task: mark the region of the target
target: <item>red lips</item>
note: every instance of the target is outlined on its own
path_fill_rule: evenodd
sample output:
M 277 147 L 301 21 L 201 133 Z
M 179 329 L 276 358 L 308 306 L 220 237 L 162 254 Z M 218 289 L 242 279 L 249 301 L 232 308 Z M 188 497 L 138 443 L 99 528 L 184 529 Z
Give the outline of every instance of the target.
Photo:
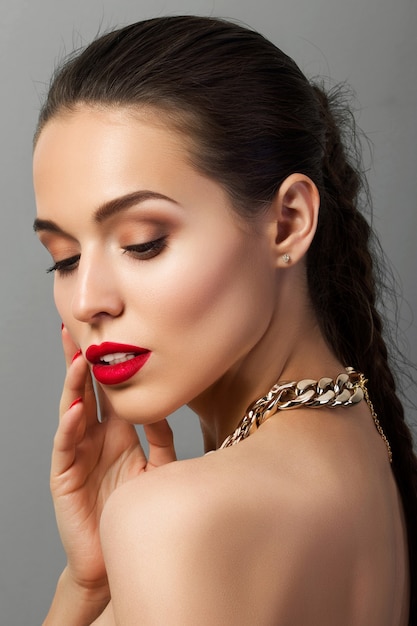
M 145 364 L 152 352 L 141 347 L 126 344 L 122 344 L 110 342 L 104 342 L 99 345 L 93 345 L 88 348 L 86 352 L 86 358 L 92 365 L 92 371 L 94 376 L 99 383 L 106 385 L 114 385 L 122 383 L 126 381 L 136 374 Z

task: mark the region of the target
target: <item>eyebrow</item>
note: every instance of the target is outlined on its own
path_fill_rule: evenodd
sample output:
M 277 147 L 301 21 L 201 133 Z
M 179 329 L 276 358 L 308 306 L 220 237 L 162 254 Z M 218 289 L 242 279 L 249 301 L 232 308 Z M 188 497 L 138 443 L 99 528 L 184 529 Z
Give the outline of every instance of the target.
M 94 215 L 94 223 L 101 224 L 116 214 L 126 210 L 135 205 L 151 199 L 157 199 L 171 202 L 178 205 L 176 201 L 165 195 L 155 192 L 147 190 L 139 190 L 110 200 L 99 206 Z M 36 218 L 33 225 L 34 232 L 46 231 L 61 234 L 66 234 L 56 223 L 51 220 Z

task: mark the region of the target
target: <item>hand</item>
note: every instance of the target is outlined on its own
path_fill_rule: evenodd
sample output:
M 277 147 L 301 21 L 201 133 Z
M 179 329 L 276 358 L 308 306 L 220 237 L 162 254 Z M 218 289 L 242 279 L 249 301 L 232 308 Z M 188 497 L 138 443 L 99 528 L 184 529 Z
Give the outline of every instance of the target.
M 172 461 L 176 459 L 171 430 L 166 420 L 144 427 L 149 443 L 149 459 L 146 458 L 134 426 L 117 418 L 102 393 L 100 397 L 101 412 L 105 419 L 102 424 L 98 422 L 96 400 L 88 365 L 82 355 L 72 359 L 78 350 L 65 327 L 62 333 L 67 372 L 60 404 L 60 420 L 54 443 L 51 471 L 51 488 L 60 535 L 68 558 L 67 570 L 73 582 L 81 588 L 102 593 L 107 587 L 106 569 L 102 554 L 99 533 L 100 518 L 106 500 L 118 486 L 145 471 Z

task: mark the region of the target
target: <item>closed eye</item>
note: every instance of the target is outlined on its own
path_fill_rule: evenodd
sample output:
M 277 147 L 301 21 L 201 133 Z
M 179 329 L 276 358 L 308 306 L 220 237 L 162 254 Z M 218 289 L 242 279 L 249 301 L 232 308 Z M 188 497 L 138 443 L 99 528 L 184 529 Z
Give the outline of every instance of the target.
M 124 247 L 124 253 L 129 255 L 137 259 L 141 260 L 145 260 L 150 259 L 160 254 L 167 244 L 166 241 L 166 236 L 147 242 L 140 244 L 135 244 Z
M 124 252 L 138 259 L 143 260 L 151 259 L 159 254 L 166 246 L 166 238 L 165 236 L 152 241 L 139 244 L 135 244 L 124 247 Z M 57 272 L 61 275 L 68 275 L 77 268 L 81 255 L 79 254 L 56 262 L 52 266 L 47 269 L 47 273 Z
M 71 257 L 55 262 L 56 263 L 46 270 L 48 274 L 52 272 L 57 272 L 62 275 L 68 275 L 75 270 L 78 264 L 80 257 L 80 253 Z

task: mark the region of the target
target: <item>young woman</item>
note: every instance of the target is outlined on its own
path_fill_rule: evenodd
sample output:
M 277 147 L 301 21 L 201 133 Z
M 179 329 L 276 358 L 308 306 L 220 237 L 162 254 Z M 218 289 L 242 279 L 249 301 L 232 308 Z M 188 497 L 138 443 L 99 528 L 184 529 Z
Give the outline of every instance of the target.
M 67 560 L 45 625 L 112 625 L 403 626 L 416 623 L 416 574 L 417 464 L 390 368 L 376 304 L 378 294 L 370 248 L 370 227 L 358 209 L 362 181 L 342 141 L 341 114 L 324 92 L 306 79 L 294 62 L 259 34 L 225 21 L 196 17 L 172 17 L 144 21 L 103 36 L 65 64 L 55 76 L 41 114 L 35 140 L 34 176 L 38 213 L 34 228 L 52 256 L 56 305 L 63 321 L 63 340 L 67 369 L 52 460 L 51 487 Z M 186 403 L 199 415 L 207 455 L 177 462 L 166 416 Z M 150 447 L 146 459 L 133 425 L 143 424 Z M 102 418 L 99 423 L 92 377 L 96 382 Z

